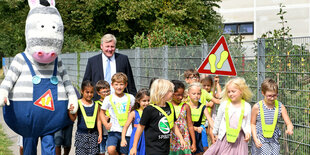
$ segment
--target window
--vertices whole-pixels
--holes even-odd
[[[252,22],[249,22],[245,23],[230,23],[224,24],[224,29],[223,33],[226,34],[236,35],[241,34],[253,34],[254,32],[254,23]]]

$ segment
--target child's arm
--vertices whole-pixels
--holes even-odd
[[[99,107],[98,109],[97,116],[96,120],[98,133],[99,134],[98,137],[98,143],[99,145],[102,141],[102,124],[100,118],[100,111],[101,111]]]
[[[214,103],[211,101],[207,102],[209,101],[206,101],[206,106],[211,108],[214,107]]]
[[[245,108],[246,108],[244,113],[247,112],[248,114],[249,115],[245,118],[245,122],[246,124],[244,130],[245,136],[244,141],[248,142],[250,140],[251,136],[251,108],[250,104],[246,103],[248,104],[245,104]]]
[[[178,125],[174,125],[172,129],[173,131],[180,140],[181,149],[184,150],[185,148],[186,143],[185,142],[183,137],[179,130],[180,129],[176,126]]]
[[[100,112],[100,119],[102,123],[105,127],[107,130],[111,130],[110,129],[112,125],[112,123],[108,123],[106,119],[106,114],[105,116],[106,110],[101,109]]]
[[[207,128],[207,133],[211,139],[211,142],[212,144],[216,142],[215,137],[212,131],[212,128],[210,127]]]
[[[131,112],[130,113],[125,125],[124,125],[121,136],[121,147],[125,147],[127,146],[127,142],[125,136],[126,138],[126,135],[128,128],[131,124],[132,122],[135,118],[135,112],[133,111]]]
[[[134,138],[133,146],[132,147],[130,151],[130,155],[136,155],[137,153],[137,148],[138,142],[145,127],[144,125],[139,124],[136,131]]]
[[[74,107],[71,103],[69,110],[68,108],[68,113],[70,120],[74,122],[76,120],[77,114],[78,113],[72,114],[73,109],[74,111]]]
[[[217,139],[217,135],[218,135],[219,128],[221,121],[224,116],[225,110],[225,106],[223,103],[219,105],[218,111],[215,119],[214,126],[212,132],[214,136],[213,138],[214,140],[213,144]]]
[[[214,91],[214,95],[216,98],[220,98],[220,95],[222,91],[221,87],[219,83],[219,76],[218,75],[214,77],[214,79],[215,85],[213,86],[215,86],[217,91],[216,90],[216,94],[214,90],[213,93]]]
[[[185,104],[186,112],[186,119],[188,128],[192,143],[191,148],[191,152],[196,152],[196,141],[194,129],[192,120],[191,115],[191,110],[188,104]]]
[[[211,99],[212,102],[216,104],[220,104],[220,100],[214,97]]]
[[[259,108],[257,104],[255,104],[252,109],[251,116],[251,129],[253,140],[257,148],[259,148],[263,145],[262,144],[258,138],[257,135],[256,126],[256,122],[257,116],[259,112]]]
[[[282,117],[283,119],[286,125],[287,125],[287,129],[285,133],[291,135],[293,134],[293,129],[294,127],[289,117],[286,109],[284,105],[283,104],[281,105]]]
[[[209,127],[212,128],[214,127],[214,123],[207,109],[207,106],[204,110],[204,114],[206,117],[209,123]]]
[[[207,101],[206,106],[211,107],[213,107],[214,102],[216,104],[220,104],[220,100],[212,96],[211,93],[209,93],[205,91],[207,93],[204,93],[205,97],[206,98],[208,102]],[[213,102],[210,102],[211,101]]]

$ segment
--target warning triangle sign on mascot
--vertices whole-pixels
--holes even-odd
[[[223,75],[230,76],[237,76],[237,73],[233,62],[224,36],[221,36],[220,38],[212,49],[208,55],[204,60],[198,69],[199,74],[200,73],[209,74]]]

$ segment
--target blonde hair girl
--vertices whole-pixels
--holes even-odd
[[[242,99],[243,99],[248,102],[250,102],[251,98],[252,98],[253,94],[249,87],[246,83],[245,79],[240,77],[236,77],[238,78],[234,78],[230,80],[226,83],[223,91],[222,92],[221,97],[222,95],[222,100],[220,101],[225,101],[229,99],[228,94],[228,88],[227,90],[228,85],[232,85],[232,84],[236,86],[237,89],[242,90],[242,95],[241,93]]]
[[[174,85],[170,81],[163,79],[156,79],[152,84],[150,92],[150,99],[151,105],[144,108],[142,116],[135,135],[133,145],[130,151],[131,155],[137,155],[137,148],[138,142],[144,129],[145,135],[145,145],[146,143],[145,152],[151,152],[154,154],[169,154],[170,146],[170,135],[171,129],[175,133],[180,140],[181,148],[184,150],[185,142],[177,126],[178,125],[173,125],[176,118],[174,113],[174,109],[172,104],[166,102],[171,100],[172,95],[174,91]]]
[[[251,105],[248,103],[252,97],[252,93],[250,89],[243,78],[236,77],[230,80],[225,84],[225,87],[222,93],[222,98],[221,103],[218,110],[214,125],[213,134],[216,135],[214,139],[217,141],[203,154],[205,155],[222,154],[229,154],[248,155],[248,141],[250,140],[251,132],[251,127],[250,123],[251,117]]]
[[[174,92],[174,85],[170,81],[163,79],[157,79],[152,83],[150,91],[150,102],[153,104],[158,104],[168,92]]]

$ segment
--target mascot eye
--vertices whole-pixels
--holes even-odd
[[[54,29],[57,27],[53,26],[51,27]]]
[[[44,25],[41,25],[41,28],[44,28]]]

